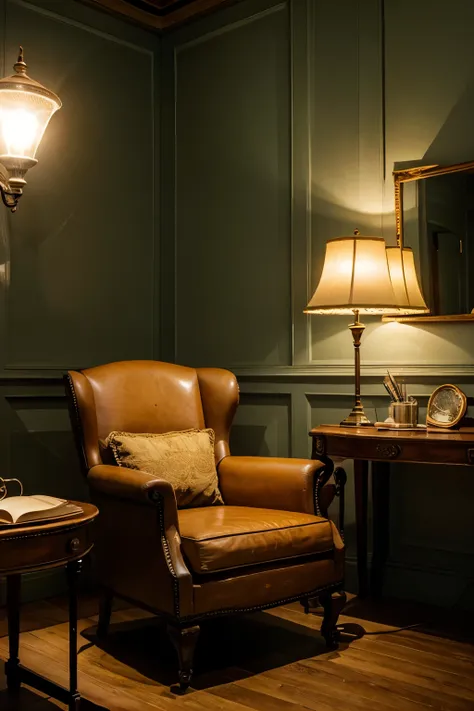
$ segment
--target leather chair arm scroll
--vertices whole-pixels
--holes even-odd
[[[148,473],[138,470],[134,470],[111,465],[96,465],[89,470],[87,479],[90,486],[95,490],[114,497],[133,501],[144,505],[155,506],[160,498],[163,503],[165,529],[173,524],[179,533],[179,529],[175,494],[171,484],[163,479],[159,479]]]
[[[218,466],[219,486],[226,504],[286,510],[327,516],[327,508],[334,495],[334,486],[327,485],[332,473],[332,462],[325,463],[315,460],[288,458],[264,457],[226,456]],[[322,487],[328,488],[327,494],[321,495]]]
[[[88,482],[96,496],[92,497],[97,503],[105,532],[122,550],[122,557],[130,551],[130,528],[134,529],[134,535],[138,545],[134,548],[133,557],[138,559],[142,553],[147,559],[147,564],[140,569],[152,579],[152,570],[154,565],[164,565],[174,582],[175,613],[184,616],[191,614],[193,608],[192,577],[183,558],[182,552],[175,494],[170,483],[145,472],[111,465],[96,465],[89,470]],[[163,578],[160,589],[155,593],[163,596],[162,609],[169,607],[167,596],[168,582]],[[146,587],[144,582],[137,594],[130,597],[139,599]],[[156,556],[148,557],[150,551],[154,551]],[[158,566],[157,579],[162,575]],[[139,589],[141,584],[138,579],[135,583]],[[131,510],[127,513],[120,515],[127,508]],[[112,549],[112,545],[107,545],[108,550]],[[157,538],[153,538],[155,530]]]

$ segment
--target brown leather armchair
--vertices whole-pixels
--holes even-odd
[[[300,599],[307,612],[319,603],[325,609],[321,631],[329,647],[337,646],[337,619],[345,601],[343,586],[344,546],[336,526],[327,518],[327,509],[336,491],[331,462],[296,459],[230,456],[229,433],[240,395],[236,379],[230,371],[213,368],[190,368],[154,361],[124,361],[66,374],[66,382],[77,445],[93,501],[100,509],[96,532],[96,556],[98,576],[106,592],[100,607],[98,634],[105,636],[110,619],[112,598],[116,595],[166,618],[170,637],[178,653],[180,686],[184,691],[191,681],[193,657],[201,620],[219,615],[263,609]],[[215,430],[215,458],[224,505],[178,510],[173,489],[168,482],[139,471],[103,463],[98,442],[113,430],[156,433],[206,427]]]

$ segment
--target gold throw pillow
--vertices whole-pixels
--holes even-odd
[[[178,507],[198,507],[224,503],[219,488],[214,456],[214,447],[215,435],[212,429],[191,429],[178,432],[170,432],[162,434],[142,434],[114,431],[109,434],[106,440],[107,445],[111,447],[118,465],[133,469],[141,470],[171,483],[174,489]]]

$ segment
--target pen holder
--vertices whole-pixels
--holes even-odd
[[[418,423],[418,404],[416,400],[412,400],[405,402],[392,402],[389,407],[389,417],[397,424],[409,426],[416,426]]]

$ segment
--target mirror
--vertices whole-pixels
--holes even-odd
[[[474,320],[474,161],[448,166],[417,166],[393,172],[395,193],[395,209],[397,244],[413,248],[424,295],[430,310],[430,315],[395,317],[389,320],[407,321],[455,321]]]

